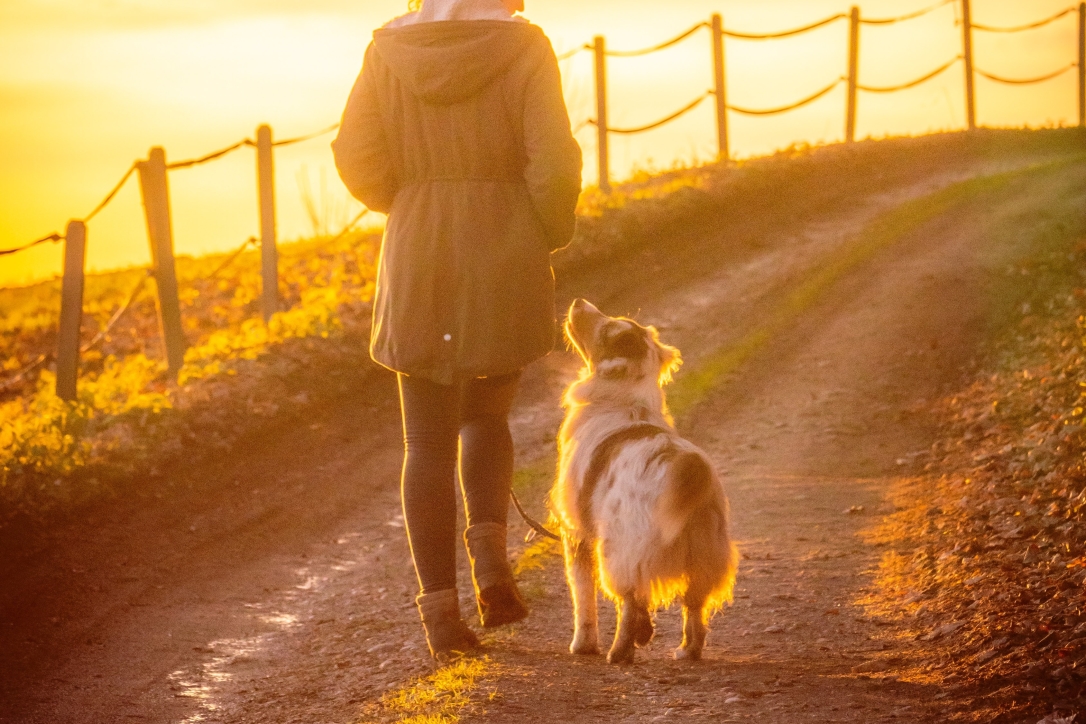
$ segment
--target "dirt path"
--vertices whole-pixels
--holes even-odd
[[[677,610],[659,615],[658,639],[631,670],[614,669],[599,659],[575,659],[564,653],[570,613],[561,596],[565,585],[556,566],[540,577],[548,607],[561,600],[557,615],[534,616],[517,640],[532,643],[509,654],[499,651],[493,658],[523,685],[497,683],[501,703],[487,708],[489,721],[543,721],[531,713],[543,710],[556,721],[574,720],[574,712],[590,712],[605,721],[648,721],[670,715],[716,721],[755,719],[761,722],[829,721],[941,721],[938,705],[931,706],[939,688],[852,674],[856,667],[880,670],[881,652],[901,649],[893,628],[869,619],[853,604],[868,583],[865,572],[878,564],[879,550],[865,547],[857,535],[885,507],[884,494],[931,442],[929,422],[922,414],[924,403],[958,379],[960,367],[969,361],[983,321],[979,295],[984,269],[975,251],[985,229],[972,209],[925,226],[832,290],[801,322],[755,357],[746,370],[684,421],[687,433],[713,455],[729,480],[735,525],[744,557],[735,604],[715,619],[707,661],[697,667],[670,661],[670,652],[681,637]],[[674,317],[674,309],[644,308],[642,318]]]
[[[674,613],[660,614],[658,641],[627,670],[566,654],[570,608],[557,564],[525,574],[535,613],[525,624],[492,640],[496,698],[475,704],[466,716],[493,721],[643,721],[674,716],[708,720],[811,721],[940,721],[937,688],[877,674],[854,675],[855,666],[882,669],[881,658],[914,656],[893,627],[869,620],[853,605],[880,553],[855,537],[882,509],[886,488],[931,442],[923,403],[954,382],[974,352],[984,311],[980,293],[990,259],[980,254],[985,230],[1010,203],[1041,205],[1051,189],[1031,179],[982,196],[980,201],[938,216],[869,260],[850,256],[857,233],[875,217],[958,179],[942,176],[859,200],[849,211],[824,216],[803,225],[766,223],[774,244],[724,252],[725,265],[711,254],[648,249],[612,281],[572,281],[565,292],[589,295],[611,313],[636,312],[684,350],[691,369],[704,367],[775,318],[777,335],[682,421],[690,436],[709,450],[730,480],[735,525],[745,555],[736,604],[715,620],[706,663],[682,667],[667,658],[678,637]],[[412,600],[414,589],[397,503],[398,424],[389,377],[367,370],[338,408],[315,411],[303,427],[267,437],[230,461],[168,474],[169,484],[144,497],[105,504],[49,531],[5,531],[0,616],[0,722],[353,722],[382,693],[429,669]],[[555,354],[528,374],[514,421],[523,469],[545,476],[560,413],[554,400],[577,366],[569,354]],[[788,307],[790,290],[834,259],[854,259],[812,307]],[[640,284],[666,263],[670,273],[688,273],[678,293],[666,279]]]

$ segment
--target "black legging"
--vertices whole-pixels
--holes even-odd
[[[442,385],[417,377],[398,375],[404,429],[405,455],[401,488],[405,521],[419,583],[423,594],[456,587],[456,489],[455,477],[459,439],[460,477],[468,526],[483,522],[505,524],[513,470],[513,445],[507,419],[517,387],[519,372],[499,377],[479,378],[456,385]]]

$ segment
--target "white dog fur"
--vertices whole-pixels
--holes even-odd
[[[553,507],[562,524],[567,578],[573,599],[575,632],[570,649],[574,654],[596,654],[600,652],[597,613],[597,583],[616,605],[619,621],[608,662],[632,663],[635,646],[645,646],[654,634],[651,611],[681,596],[684,620],[682,645],[674,651],[676,658],[699,659],[704,646],[709,615],[731,599],[739,553],[728,536],[728,503],[722,483],[704,452],[676,434],[661,390],[681,363],[678,350],[660,343],[656,330],[623,318],[610,318],[580,298],[571,305],[565,327],[567,336],[585,363],[579,378],[568,387],[563,401],[567,411],[560,433],[558,477],[551,494]]]

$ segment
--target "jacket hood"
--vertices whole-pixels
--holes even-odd
[[[495,20],[432,22],[380,29],[374,33],[374,42],[377,52],[401,82],[415,95],[425,102],[437,105],[451,105],[475,96],[505,72],[512,63],[535,43],[542,34],[542,30],[532,24]]]
[[[424,0],[420,9],[394,19],[384,27],[396,27],[427,22],[465,20],[499,20],[508,21],[513,20],[522,21],[522,18],[512,16],[501,0]]]

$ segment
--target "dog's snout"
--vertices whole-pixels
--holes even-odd
[[[569,309],[569,315],[571,318],[586,314],[597,316],[602,316],[602,314],[593,304],[582,298],[577,298],[572,303]]]

